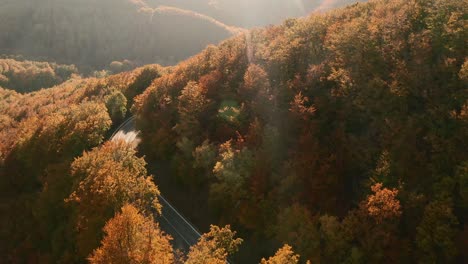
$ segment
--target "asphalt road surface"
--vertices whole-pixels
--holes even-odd
[[[175,249],[179,249],[185,252],[187,252],[189,248],[197,242],[201,235],[193,225],[185,218],[163,197],[159,196],[159,201],[162,206],[162,214],[156,217],[159,223],[162,230],[173,237],[172,244]],[[125,133],[126,134],[130,132],[135,131],[135,117],[131,117],[119,126],[111,137],[111,141],[119,132]]]

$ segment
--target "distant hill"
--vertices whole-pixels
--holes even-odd
[[[0,54],[8,54],[23,55],[30,60],[53,61],[63,64],[74,64],[85,74],[108,67],[111,62],[128,60],[137,65],[156,63],[164,65],[172,65],[199,52],[208,44],[216,44],[238,32],[237,27],[253,27],[279,23],[286,18],[302,16],[314,11],[327,9],[332,7],[356,2],[358,0],[302,0],[298,1],[280,0],[229,1],[223,0],[104,0],[97,1],[87,0],[70,0],[66,1],[54,0],[41,1],[33,0],[0,0]]]
[[[229,0],[147,0],[146,2],[152,6],[165,5],[173,6],[195,11],[212,17],[229,25],[248,28],[268,25],[271,24],[277,24],[288,18],[305,16],[314,11],[325,11],[337,7],[358,2],[366,2],[366,0],[239,0],[235,1]]]
[[[159,9],[155,12],[143,12],[140,1],[120,0],[102,0],[98,1],[82,0],[59,1],[55,0],[44,1],[26,0],[18,1],[14,0],[1,0],[0,5],[0,54],[21,54],[28,58],[40,59],[68,64],[76,64],[82,71],[87,72],[108,66],[110,62],[127,59],[142,64],[157,62],[163,64],[173,64],[198,52],[208,44],[218,42],[233,34],[222,24],[202,16],[190,15],[190,12],[177,12],[173,9]]]

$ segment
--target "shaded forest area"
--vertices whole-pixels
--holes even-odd
[[[468,171],[468,66],[466,50],[467,0],[377,0],[299,19],[290,19],[279,25],[242,33],[171,68],[151,64],[134,70],[100,78],[65,77],[52,88],[34,91],[30,83],[0,89],[0,254],[9,263],[225,263],[228,256],[243,263],[359,263],[463,263],[467,259]],[[170,244],[171,238],[162,232],[154,218],[162,211],[158,199],[157,170],[153,178],[147,170],[146,162],[169,164],[170,173],[179,188],[196,191],[208,190],[206,202],[217,220],[187,253],[176,252]],[[119,140],[102,143],[130,113],[136,115],[142,143],[135,150],[135,144]],[[31,67],[56,71],[61,65],[7,60],[16,69]],[[27,78],[37,78],[33,71],[25,71]],[[121,69],[117,62],[115,73]]]
[[[103,0],[99,1],[83,0],[74,0],[66,1],[50,0],[45,2],[32,0],[1,0],[0,5],[0,54],[11,54],[22,55],[27,58],[36,60],[55,61],[62,64],[74,64],[85,74],[108,67],[112,61],[130,60],[139,65],[151,63],[170,65],[197,53],[203,49],[207,44],[215,44],[232,35],[229,31],[210,21],[196,17],[174,12],[160,12],[153,14],[140,11],[141,6],[130,0]]]
[[[97,70],[108,69],[111,62],[115,61],[119,62],[128,61],[135,65],[140,65],[156,63],[163,65],[173,65],[199,52],[209,44],[215,44],[235,34],[237,27],[251,27],[277,23],[289,17],[303,16],[315,10],[320,10],[351,3],[358,0],[311,0],[294,2],[287,0],[268,1],[264,0],[247,1],[177,0],[103,0],[99,1],[89,0],[49,0],[45,1],[27,0],[0,0],[0,54],[9,54],[22,55],[30,60],[45,61],[52,61],[62,64],[75,64],[83,74],[88,75]]]

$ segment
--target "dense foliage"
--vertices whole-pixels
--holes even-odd
[[[73,65],[60,65],[53,63],[29,61],[19,61],[12,59],[0,59],[0,86],[17,91],[21,93],[34,91],[43,88],[48,88],[64,82],[71,78],[73,74],[78,74],[77,68]]]
[[[7,263],[82,263],[87,259],[92,263],[171,263],[184,261],[185,255],[176,255],[168,235],[162,232],[153,217],[162,213],[158,198],[160,193],[151,176],[148,176],[144,159],[137,156],[136,146],[138,142],[129,142],[127,138],[117,137],[99,146],[108,135],[112,124],[119,124],[125,116],[134,96],[140,93],[155,79],[169,71],[157,65],[149,65],[133,71],[100,79],[74,79],[52,88],[24,94],[0,88],[0,137],[0,203],[0,222],[3,227],[0,234],[2,245],[0,253]],[[240,241],[228,227],[220,228],[213,226],[211,231],[203,236],[188,256],[189,263],[206,253],[214,254],[211,258],[226,262],[228,254],[236,252]]]
[[[141,158],[137,158],[132,147],[114,142],[107,143],[101,148],[86,152],[102,143],[107,136],[111,126],[119,125],[135,95],[153,79],[167,71],[159,66],[150,65],[131,72],[119,74],[103,79],[84,79],[76,78],[52,88],[24,94],[0,88],[0,189],[1,196],[0,219],[2,227],[0,238],[3,242],[0,253],[8,263],[31,262],[35,263],[66,262],[84,260],[99,244],[101,237],[101,230],[108,219],[126,203],[133,203],[140,206],[138,210],[148,210],[148,203],[159,209],[155,197],[159,193],[154,184],[146,175],[145,163]],[[88,170],[92,166],[95,170]]]
[[[178,182],[202,191],[209,190],[209,201],[221,224],[230,223],[257,251],[273,253],[275,249],[263,241],[272,241],[276,248],[283,243],[291,244],[304,259],[325,263],[360,262],[449,263],[462,260],[466,251],[466,169],[468,149],[466,27],[467,2],[455,0],[391,0],[359,4],[324,14],[315,14],[306,19],[288,20],[281,25],[252,31],[211,47],[178,66],[169,74],[155,80],[147,91],[136,99],[137,126],[142,132],[142,149],[150,160],[170,161],[173,165],[170,173]]]
[[[222,0],[69,0],[50,0],[46,3],[34,0],[1,0],[0,8],[0,53],[22,55],[30,59],[53,61],[66,64],[74,64],[85,74],[106,68],[114,73],[124,70],[133,69],[135,65],[154,63],[172,65],[199,52],[208,44],[215,44],[237,32],[236,27],[250,27],[278,23],[289,17],[303,16],[315,10],[323,10],[337,6],[356,2],[358,0],[305,0],[301,1],[279,0],[244,0],[240,1]]]
[[[36,55],[52,47],[66,60],[84,59],[79,64],[95,66],[111,59],[110,71],[120,74],[108,76],[108,72],[96,72],[96,78],[70,77],[76,69],[51,63],[5,60],[14,70],[2,73],[0,97],[0,254],[7,263],[215,263],[224,263],[231,258],[242,263],[383,263],[463,263],[466,258],[468,199],[468,66],[466,50],[466,0],[377,0],[302,19],[290,19],[279,25],[243,33],[216,46],[209,46],[202,53],[172,68],[150,65],[130,71],[131,63],[111,54],[120,54],[119,44],[106,38],[105,30],[92,31],[104,39],[95,43],[93,39],[63,41],[61,23],[25,23],[24,32],[32,26],[36,31],[21,36],[29,41],[38,37]],[[202,204],[183,213],[192,218],[206,207],[216,221],[188,252],[181,253],[172,248],[170,236],[162,232],[155,219],[161,212],[159,188],[146,168],[161,169],[176,189],[191,190],[178,197],[188,203],[194,192]],[[108,1],[93,1],[99,8],[93,8],[74,1],[49,1],[48,5],[11,0],[0,2],[0,16],[1,44],[27,51],[27,47],[13,45],[18,36],[13,26],[26,15],[43,22],[51,13],[59,21],[75,21],[76,17],[64,15],[69,7],[95,18],[72,24],[89,30],[101,18],[106,18]],[[147,5],[165,1],[114,1],[116,14],[128,19],[135,5],[142,7],[141,13],[133,13],[137,25],[151,25],[167,12],[187,14],[182,10],[165,7],[154,9]],[[130,112],[135,113],[142,144],[126,141],[119,137],[103,142]],[[140,43],[156,47],[149,30],[141,37],[129,38],[137,51]],[[124,19],[114,26],[124,33],[132,27]],[[57,78],[49,86],[42,77],[53,72]],[[3,7],[16,7],[21,16],[5,13]],[[31,88],[57,86],[27,93]],[[207,23],[214,23],[207,17],[194,15]],[[153,15],[154,22],[138,19]],[[210,1],[220,6],[227,1]],[[228,30],[215,22],[217,29]]]

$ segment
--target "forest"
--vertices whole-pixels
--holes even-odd
[[[162,11],[155,14],[141,11],[142,5],[130,0],[69,0],[65,1],[57,0],[40,1],[32,0],[0,0],[0,54],[11,54],[22,55],[30,60],[53,61],[63,64],[75,64],[81,72],[88,73],[105,68],[113,61],[130,60],[139,65],[154,63],[171,65],[199,52],[208,44],[215,44],[233,34],[212,21],[189,15],[185,13]]]
[[[215,44],[237,33],[240,27],[247,28],[279,23],[286,18],[302,16],[316,9],[325,9],[357,1],[355,0],[327,0],[323,6],[316,0],[304,0],[304,4],[297,5],[288,0],[250,0],[246,1],[180,0],[51,0],[44,1],[29,0],[0,0],[0,54],[9,54],[22,55],[29,60],[40,61],[52,61],[62,64],[75,64],[82,73],[87,75],[99,70],[107,69],[113,61],[129,61],[138,66],[156,63],[163,65],[172,65],[200,52],[207,44]]]
[[[72,56],[57,63],[6,58],[0,60],[0,239],[0,254],[7,263],[195,263],[320,263],[465,263],[468,258],[468,55],[466,51],[468,2],[464,0],[373,0],[323,12],[315,12],[304,18],[288,19],[278,25],[241,31],[217,45],[210,45],[198,54],[171,67],[150,64],[132,69],[117,61],[131,58],[110,56],[106,64],[115,61],[107,74],[84,78]],[[158,222],[162,210],[160,194],[168,198],[204,233],[188,251],[178,250]],[[136,116],[139,144],[119,139],[108,140],[113,131],[129,116]],[[135,1],[136,4],[150,4],[164,1]],[[146,13],[161,12],[147,6]],[[213,1],[221,6],[228,1]]]
[[[6,59],[0,59],[0,86],[22,93],[35,91],[42,88],[49,88],[67,81],[75,75],[79,75],[77,68],[73,65],[59,65],[54,63],[19,60],[8,58]]]

